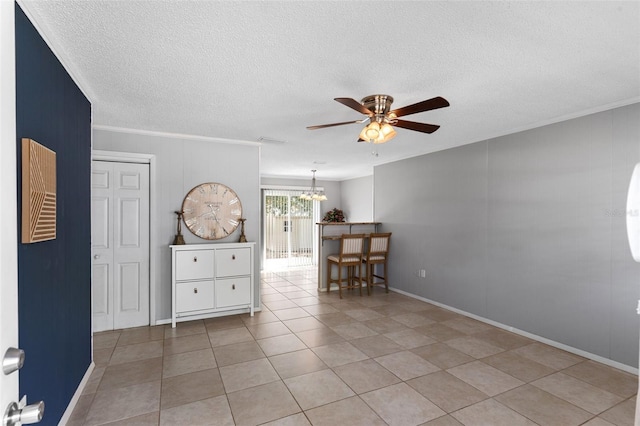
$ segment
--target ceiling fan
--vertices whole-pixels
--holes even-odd
[[[369,117],[359,120],[311,126],[306,127],[311,130],[356,123],[369,123],[362,131],[359,136],[358,142],[384,143],[395,137],[396,133],[392,126],[395,126],[425,133],[433,133],[441,126],[432,124],[422,123],[398,119],[399,117],[449,106],[449,102],[441,97],[436,97],[393,110],[389,109],[393,101],[393,96],[377,94],[365,97],[359,102],[351,98],[333,98],[338,102]]]

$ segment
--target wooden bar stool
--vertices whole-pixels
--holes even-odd
[[[340,298],[342,298],[342,289],[358,288],[362,297],[362,267],[364,240],[364,234],[342,234],[340,241],[340,253],[327,256],[327,292],[329,292],[332,283],[336,283],[338,286]],[[336,265],[338,269],[337,279],[332,279],[332,265]],[[347,275],[346,280],[343,280],[342,275],[343,266],[347,268]],[[356,267],[358,268],[357,277],[354,272]],[[342,285],[342,281],[346,281],[346,286]]]
[[[368,251],[363,257],[362,262],[366,265],[365,270],[366,276],[363,278],[367,286],[367,291],[369,295],[372,287],[376,285],[384,285],[387,293],[389,292],[388,286],[387,267],[387,262],[389,250],[391,233],[371,233],[369,240],[369,247]],[[375,265],[382,265],[383,271],[383,275],[375,275]]]

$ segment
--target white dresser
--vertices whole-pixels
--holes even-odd
[[[177,321],[196,319],[248,312],[253,316],[254,312],[254,242],[247,243],[225,243],[205,244],[171,245],[172,259],[172,327],[176,326]]]

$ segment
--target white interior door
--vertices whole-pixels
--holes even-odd
[[[17,270],[17,228],[16,154],[15,79],[15,56],[14,11],[15,3],[0,1],[0,197],[2,204],[0,211],[0,279],[0,357],[3,357],[9,347],[18,347]],[[0,416],[2,416],[11,402],[18,401],[18,371],[7,375],[0,372]]]
[[[149,325],[149,165],[145,164],[92,161],[92,258],[93,330],[99,331]]]

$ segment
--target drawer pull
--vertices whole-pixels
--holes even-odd
[[[235,254],[232,255],[232,260],[235,260],[236,258]]]
[[[235,290],[235,284],[232,284],[232,290]]]
[[[194,257],[193,260],[195,262],[197,262],[197,257]]]
[[[196,288],[194,288],[194,293],[197,294],[198,293],[198,289]]]

